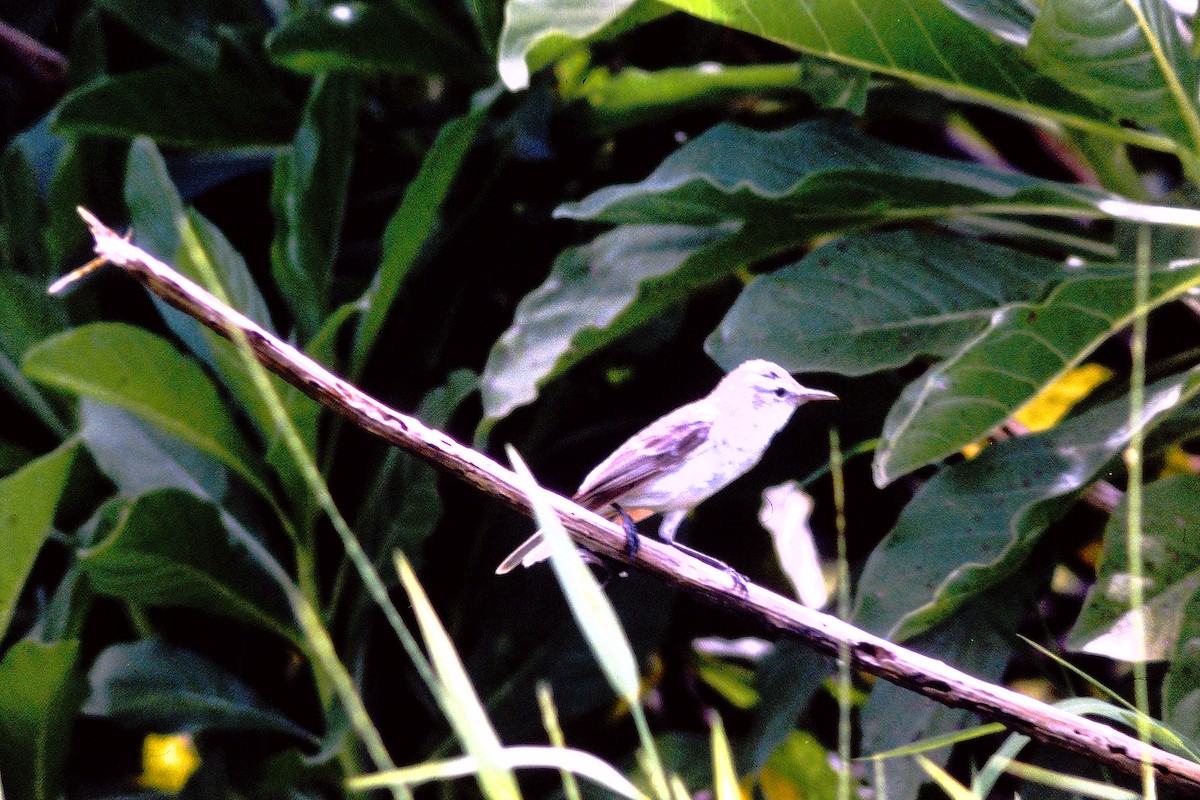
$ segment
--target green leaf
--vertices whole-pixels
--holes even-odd
[[[560,769],[587,778],[611,793],[634,800],[645,800],[646,796],[633,784],[609,764],[589,753],[575,749],[543,746],[516,746],[503,748],[500,752],[502,763],[510,769],[527,768]],[[346,782],[347,788],[358,791],[395,786],[415,787],[432,781],[441,781],[474,774],[480,770],[479,760],[472,756],[461,756],[444,760],[432,760],[410,767],[354,777]]]
[[[46,396],[22,374],[18,365],[31,346],[66,326],[67,320],[62,303],[48,296],[43,285],[27,276],[0,268],[0,385],[27,408],[50,430],[64,438],[69,434],[69,430],[59,417],[59,413]]]
[[[79,642],[74,639],[48,643],[25,638],[11,647],[0,663],[0,769],[6,796],[36,800],[55,800],[61,796],[64,779],[64,767],[70,749],[71,733],[77,709],[83,697],[83,681],[76,668],[79,654]]]
[[[251,689],[227,671],[204,656],[157,639],[145,639],[137,642],[108,646],[97,657],[88,674],[91,692],[81,711],[85,714],[112,718],[124,725],[165,731],[248,730],[282,734],[316,743],[315,737],[270,707]]]
[[[909,638],[950,616],[959,608],[1021,567],[1047,526],[1067,512],[1089,485],[1115,466],[1129,439],[1129,405],[1125,398],[1086,411],[1041,434],[1025,436],[989,445],[976,458],[944,469],[923,486],[902,513],[894,528],[872,553],[860,578],[855,618],[858,625],[896,640]],[[1147,429],[1147,453],[1200,427],[1200,373],[1193,371],[1148,385],[1142,423]]]
[[[660,225],[630,226],[603,234],[588,245],[566,250],[558,257],[546,281],[519,303],[511,326],[494,345],[480,379],[485,414],[479,430],[485,433],[493,423],[536,398],[539,388],[587,356],[657,316],[698,289],[724,278],[740,265],[747,252],[735,246],[713,247],[724,240],[737,239],[729,226],[693,227]]]
[[[795,727],[796,720],[825,682],[835,667],[832,660],[809,647],[791,639],[780,639],[775,644],[771,652],[759,662],[755,675],[759,699],[751,727],[742,741],[739,765],[744,773],[757,771],[778,747],[785,742]]]
[[[15,143],[6,148],[0,160],[0,269],[18,272],[32,279],[45,280],[50,276],[50,263],[44,240],[46,213],[33,167],[21,146]]]
[[[785,739],[766,762],[759,776],[759,781],[767,797],[802,797],[808,800],[834,800],[837,796],[838,776],[830,762],[830,754],[811,734],[799,731],[790,731]]]
[[[1124,661],[1168,661],[1169,669],[1164,689],[1165,721],[1194,741],[1200,741],[1200,659],[1196,654],[1196,643],[1200,638],[1200,624],[1195,615],[1200,606],[1200,477],[1182,474],[1146,485],[1143,495],[1143,531],[1144,605],[1141,610],[1145,639],[1138,641],[1130,601],[1130,581],[1126,499],[1114,511],[1105,530],[1103,552],[1094,583],[1066,642],[1069,649]]]
[[[392,552],[399,550],[414,566],[420,563],[423,543],[433,534],[442,516],[443,506],[438,490],[438,471],[427,462],[396,447],[389,447],[381,465],[374,473],[370,488],[362,503],[354,526],[365,551],[372,555],[373,561],[386,585],[394,585],[396,578],[392,563]],[[434,429],[445,429],[451,415],[461,402],[478,389],[478,376],[466,369],[452,372],[445,384],[429,392],[418,407],[416,417]]]
[[[366,310],[356,333],[351,363],[351,376],[359,376],[363,370],[395,300],[408,274],[438,222],[440,209],[461,167],[463,161],[486,119],[490,105],[484,105],[444,125],[427,152],[417,173],[406,189],[402,200],[389,221],[383,237],[383,258],[370,287],[358,302]]]
[[[609,684],[621,699],[633,706],[639,703],[639,683],[637,663],[628,639],[612,606],[583,561],[555,512],[544,497],[544,493],[514,448],[506,445],[506,451],[514,468],[519,486],[532,505],[539,530],[550,547],[550,562],[576,621]]]
[[[273,274],[305,341],[315,333],[325,316],[334,263],[338,248],[353,157],[359,107],[358,80],[348,75],[321,75],[313,82],[300,127],[291,146],[276,157],[272,198],[276,222],[271,251]]]
[[[1086,267],[1078,277],[1062,281],[1043,301],[1012,304],[993,317],[989,329],[907,387],[888,413],[873,465],[877,485],[883,486],[906,473],[954,453],[988,433],[1049,384],[1083,360],[1099,344],[1133,319],[1135,269],[1123,266],[1105,267]],[[1190,260],[1154,269],[1150,276],[1149,308],[1156,308],[1200,284],[1200,262]]]
[[[244,259],[213,224],[192,209],[186,208],[167,170],[166,163],[152,141],[141,136],[131,144],[123,191],[135,234],[134,243],[203,286],[206,279],[181,243],[181,226],[190,226],[201,242],[220,283],[232,306],[268,331],[275,331],[267,305]],[[274,424],[268,408],[255,387],[233,345],[189,316],[151,295],[154,304],[171,330],[187,344],[188,348],[214,370],[266,439],[274,435]],[[281,388],[287,385],[275,379]]]
[[[76,453],[76,445],[71,443],[33,461],[0,481],[0,561],[0,638],[7,630],[26,580],[47,537],[52,531],[56,508],[65,490]]]
[[[1165,0],[1045,0],[1034,24],[1025,55],[1045,73],[1117,117],[1130,120],[1144,127],[1160,130],[1194,153],[1200,149],[1200,121],[1195,100],[1199,70],[1181,31],[1181,15]]]
[[[586,102],[589,118],[600,132],[607,133],[700,109],[729,104],[750,94],[771,98],[807,94],[825,108],[848,108],[860,111],[865,98],[865,73],[842,70],[832,65],[813,59],[790,63],[737,66],[726,66],[709,62],[689,67],[663,69],[650,72],[634,68],[625,68],[614,74],[605,66],[590,70],[576,91],[562,94],[565,101],[579,97]]]
[[[1048,283],[1068,275],[1056,263],[1010,249],[933,232],[904,230],[880,233],[852,234],[816,249],[796,263],[755,278],[745,288],[704,347],[717,363],[728,369],[750,358],[767,358],[794,372],[826,371],[856,376],[902,366],[921,355],[947,356],[984,329],[992,316],[1006,304],[1040,295]]]
[[[718,125],[681,147],[640,183],[604,187],[578,202],[561,205],[555,212],[558,217],[615,223],[708,225],[739,219],[749,227],[777,229],[776,238],[801,243],[818,234],[862,226],[968,215],[1044,215],[1073,217],[1106,217],[1193,227],[1200,225],[1200,211],[1134,203],[1096,189],[1044,180],[918,153],[872,139],[842,118],[820,118],[778,131],[758,131],[731,124]]]
[[[481,53],[466,44],[466,40],[453,29],[426,10],[423,14],[398,2],[373,3],[352,1],[338,3],[319,9],[305,9],[291,15],[267,37],[267,52],[275,62],[293,71],[314,75],[330,71],[352,70],[370,73],[385,71],[406,74],[434,73],[483,84],[491,79],[492,71]]]
[[[1143,498],[1143,560],[1145,572],[1145,605],[1142,612],[1147,641],[1134,641],[1130,604],[1130,584],[1126,497],[1112,514],[1104,534],[1104,548],[1096,578],[1081,612],[1069,635],[1067,645],[1071,649],[1131,662],[1167,660],[1177,647],[1185,608],[1190,599],[1200,591],[1200,477],[1184,475],[1164,479],[1145,486]]]
[[[665,4],[713,22],[746,31],[804,53],[911,82],[918,86],[1027,116],[1048,118],[1125,141],[1135,139],[1151,147],[1170,150],[1171,144],[1160,137],[1124,130],[1110,114],[1049,79],[1023,59],[1021,53],[948,9],[940,0],[914,0],[849,6],[842,0],[809,0],[800,10],[789,0],[665,0]],[[529,57],[549,47],[552,58],[565,49],[564,40],[578,40],[603,27],[630,6],[629,1],[589,0],[526,0],[508,3],[500,53],[501,76],[511,90],[528,84],[527,59],[535,69],[549,59]]]
[[[98,467],[116,486],[120,495],[128,500],[161,488],[177,488],[219,504],[224,500],[228,486],[228,472],[219,462],[175,437],[165,433],[143,418],[123,409],[82,397],[79,402],[79,436]]]
[[[263,480],[261,466],[243,439],[211,381],[200,368],[164,340],[140,328],[116,323],[94,323],[64,332],[35,346],[26,356],[24,370],[33,380],[131,411],[220,461],[268,498],[271,492]]]
[[[914,650],[990,683],[999,684],[1012,656],[1012,642],[1018,626],[1044,591],[1051,575],[1049,560],[1020,571],[970,602],[951,618],[923,633],[908,644]],[[976,723],[976,718],[969,710],[952,708],[885,681],[878,681],[872,688],[868,702],[861,712],[862,752],[869,756],[953,733]],[[892,758],[882,764],[882,776],[888,797],[898,800],[914,800],[927,777],[911,758]],[[952,751],[946,747],[926,755],[939,766],[946,766]]]
[[[528,88],[530,74],[556,58],[571,47],[571,43],[600,32],[637,4],[637,0],[613,0],[609,2],[578,2],[574,0],[510,0],[505,6],[505,16],[499,44],[499,70],[502,81],[511,91]],[[642,6],[658,6],[658,3],[641,3]]]
[[[215,506],[182,490],[163,488],[124,504],[113,524],[113,529],[99,544],[79,551],[78,560],[98,592],[132,602],[151,606],[196,608],[209,613],[230,617],[272,632],[298,645],[302,637],[292,626],[290,608],[283,589],[260,563],[260,557],[231,535]]]
[[[134,72],[105,77],[75,89],[58,104],[53,128],[56,132],[76,136],[90,135],[129,138],[144,134],[162,145],[217,148],[278,145],[287,142],[296,128],[297,110],[278,87],[259,69],[246,65],[230,65],[215,71],[198,70],[182,64],[169,63]]]
[[[968,20],[1006,42],[1023,47],[1027,44],[1039,7],[1035,0],[941,0],[946,6]]]
[[[145,40],[196,69],[209,70],[215,69],[220,59],[220,41],[216,34],[213,3],[190,0],[170,0],[149,6],[135,0],[97,0],[96,5],[120,20]]]
[[[512,770],[503,759],[501,742],[449,636],[435,612],[409,563],[399,551],[395,555],[395,569],[409,599],[439,684],[432,689],[440,694],[438,701],[466,753],[476,759],[478,781],[484,795],[492,800],[520,797],[520,793]]]

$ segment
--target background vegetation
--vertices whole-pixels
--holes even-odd
[[[381,761],[318,662],[313,624],[323,623],[394,764],[417,764],[460,752],[450,723],[350,565],[264,394],[232,346],[108,272],[61,299],[45,296],[49,281],[90,257],[77,204],[133,231],[134,242],[200,280],[211,267],[232,305],[380,398],[496,455],[513,442],[543,484],[566,492],[621,439],[661,413],[708,391],[724,369],[748,357],[770,357],[843,401],[802,410],[759,468],[702,507],[684,530],[693,544],[782,592],[793,591],[756,519],[765,486],[801,480],[817,501],[811,527],[827,559],[835,552],[829,435],[835,425],[847,452],[845,504],[854,622],[991,681],[1017,684],[1053,700],[1100,693],[1061,658],[1150,709],[1184,752],[1200,744],[1200,479],[1186,443],[1200,426],[1195,191],[1200,165],[1194,18],[1162,0],[910,0],[848,3],[843,0],[497,0],[286,3],[281,0],[47,2],[5,9],[0,206],[0,653],[0,780],[8,797],[106,797],[179,790],[162,752],[194,754],[187,796],[328,796]],[[495,563],[532,529],[528,520],[326,414],[277,383],[289,418],[385,585],[399,592],[396,550],[412,563],[505,744],[546,740],[533,685],[547,680],[568,741],[634,773],[634,725],[580,636],[548,569],[495,578]],[[692,647],[696,637],[769,635],[635,574],[606,584],[640,664],[643,697],[664,759],[693,792],[711,785],[709,712],[724,716],[744,785],[768,797],[834,797],[835,699],[829,662],[787,642],[762,655],[714,656]],[[886,684],[857,681],[852,753],[870,755],[974,725],[972,718]],[[892,798],[915,797],[928,774],[905,756],[855,774]],[[999,742],[985,738],[929,754],[965,779]],[[1065,754],[1031,747],[1021,757],[1055,770],[1120,782]],[[527,794],[558,792],[554,772],[521,773]],[[1123,453],[1144,433],[1145,459],[1128,475]],[[1049,386],[1071,401],[1026,407]],[[481,791],[465,779],[440,785],[447,796]],[[1063,795],[1010,778],[1023,797]],[[1128,335],[1139,308],[1149,312],[1148,333]],[[1145,647],[1128,608],[1145,606]],[[967,459],[1002,424],[1009,432]],[[512,785],[480,780],[491,797]]]

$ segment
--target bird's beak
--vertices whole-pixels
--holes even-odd
[[[798,402],[807,402],[815,400],[836,400],[840,399],[834,393],[816,389],[812,389],[805,387],[798,397]]]

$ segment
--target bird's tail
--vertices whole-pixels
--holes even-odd
[[[506,574],[518,566],[526,567],[547,559],[550,554],[548,545],[541,533],[535,533],[504,559],[494,572],[498,575]]]

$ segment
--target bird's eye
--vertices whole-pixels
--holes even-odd
[[[785,396],[786,391],[783,387],[779,387],[774,390],[774,396],[781,398]]]

